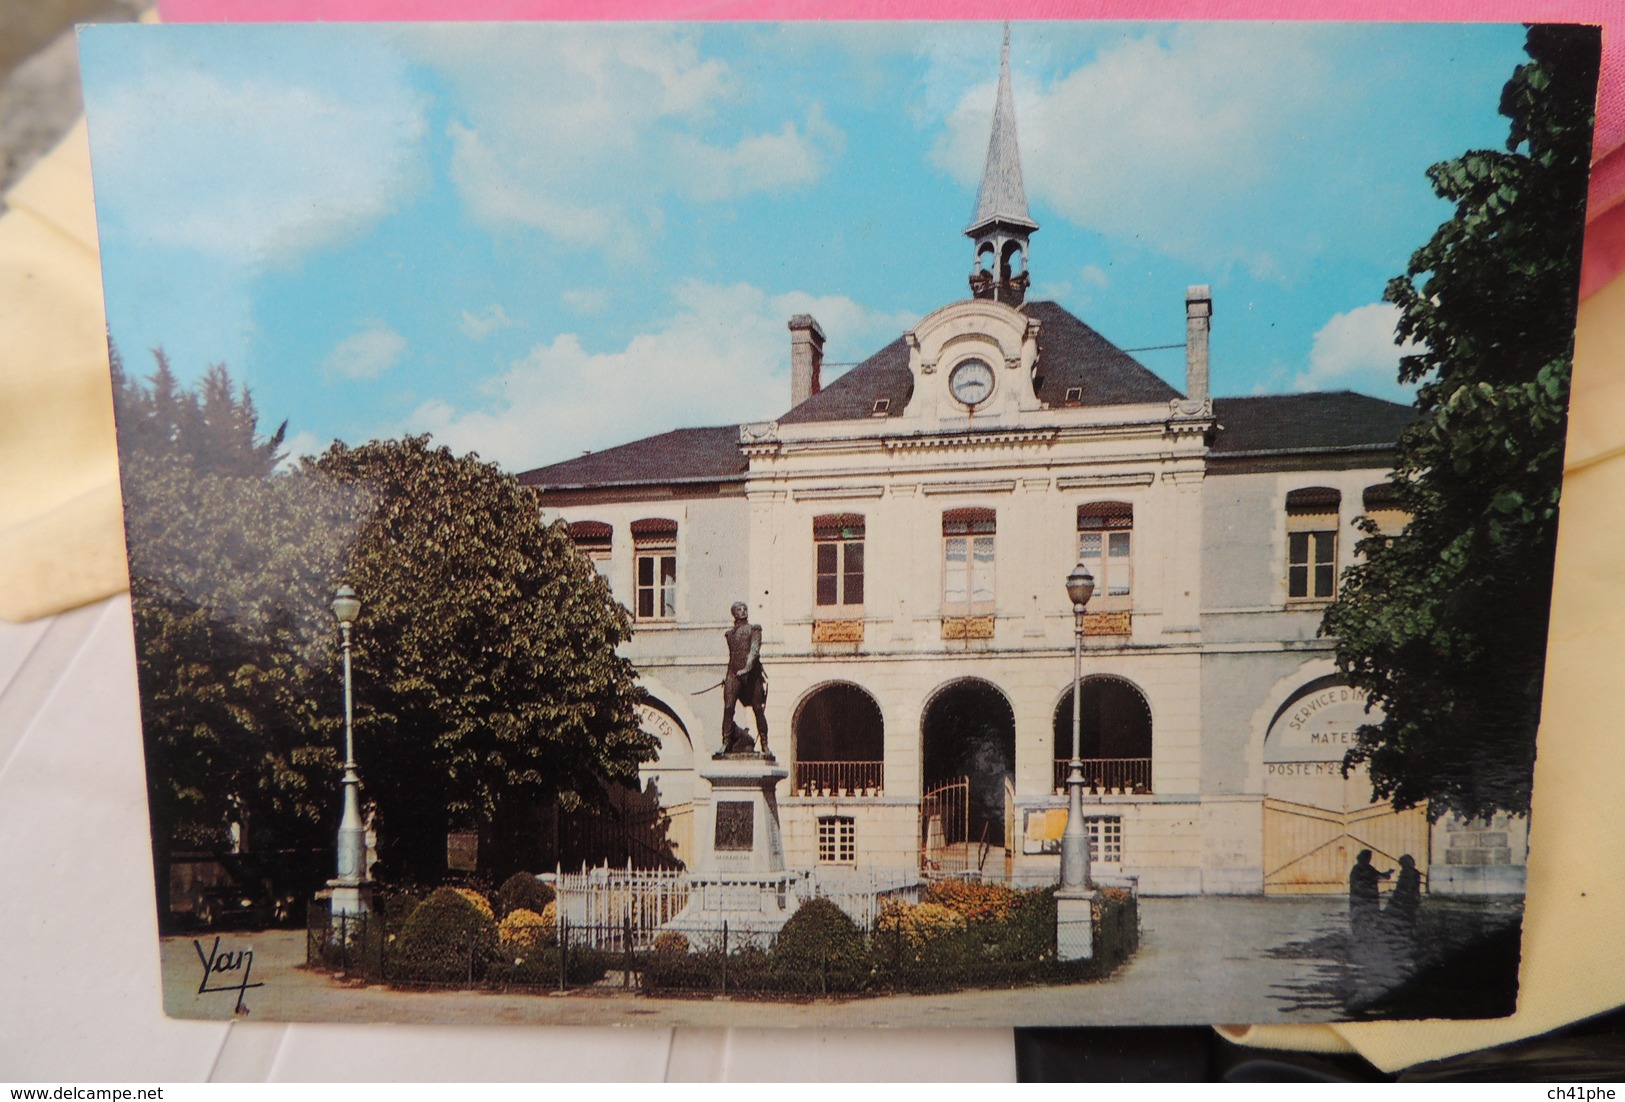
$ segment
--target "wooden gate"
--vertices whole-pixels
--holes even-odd
[[[963,874],[978,866],[972,855],[968,837],[970,788],[968,777],[960,777],[926,791],[920,804],[920,869],[924,876],[949,876]]]
[[[1386,803],[1345,811],[1268,798],[1264,800],[1263,849],[1265,894],[1339,894],[1347,891],[1349,873],[1360,850],[1371,849],[1378,869],[1397,868],[1399,855],[1411,854],[1425,878],[1429,862],[1429,825],[1424,806],[1397,813]]]

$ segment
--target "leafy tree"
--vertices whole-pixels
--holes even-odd
[[[1369,762],[1375,795],[1403,808],[1426,802],[1434,819],[1451,810],[1467,817],[1528,810],[1543,676],[1599,46],[1595,28],[1535,26],[1527,33],[1528,56],[1505,87],[1499,108],[1512,121],[1505,151],[1475,150],[1428,170],[1436,193],[1455,205],[1455,213],[1412,258],[1406,274],[1391,281],[1384,297],[1402,310],[1396,338],[1421,347],[1401,360],[1400,379],[1419,383],[1416,424],[1400,437],[1392,484],[1410,520],[1402,535],[1386,538],[1369,519],[1362,522],[1361,563],[1350,570],[1321,630],[1336,637],[1338,667],[1383,710],[1383,722],[1364,726],[1344,768]]]
[[[338,755],[315,724],[310,671],[332,665],[332,628],[326,604],[348,540],[363,514],[357,503],[306,472],[275,473],[282,430],[263,438],[248,392],[235,390],[223,366],[209,370],[196,393],[179,386],[162,352],[147,386],[127,376],[115,347],[112,357],[146,762],[160,900],[167,906],[169,854],[173,848],[221,849],[228,821],[240,823],[249,849],[310,850],[325,843],[322,821],[330,816]]]
[[[567,808],[603,801],[607,781],[635,781],[637,765],[654,757],[654,740],[640,729],[632,706],[640,697],[632,665],[615,651],[630,635],[630,619],[561,526],[543,524],[534,499],[514,479],[472,456],[459,458],[419,436],[351,447],[336,443],[310,467],[331,485],[365,489],[373,505],[350,556],[345,577],[365,602],[355,636],[356,741],[364,784],[381,808],[380,844],[395,871],[430,880],[444,871],[446,829],[478,829],[484,844],[483,864],[518,867],[536,859],[518,840],[534,834],[535,817],[556,801]]]

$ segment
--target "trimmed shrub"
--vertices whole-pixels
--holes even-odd
[[[865,938],[859,926],[835,904],[826,898],[814,898],[803,903],[785,924],[775,940],[771,955],[775,967],[785,966],[818,968],[825,962],[831,967],[848,968],[860,965],[866,954]]]
[[[484,897],[467,889],[439,888],[413,910],[395,944],[391,955],[395,973],[400,979],[418,982],[470,982],[483,977],[498,948],[498,932],[487,902],[483,909]]]
[[[868,975],[867,946],[863,931],[837,905],[824,897],[805,901],[790,918],[774,940],[769,962],[771,975],[765,978],[765,985],[777,990],[810,994],[858,990],[866,983]],[[745,987],[751,978],[741,975],[738,986]]]
[[[652,948],[655,953],[666,955],[682,955],[690,952],[690,941],[681,931],[666,930],[657,935],[653,941]]]
[[[927,902],[912,904],[894,901],[884,905],[877,918],[876,927],[882,941],[900,938],[902,942],[912,948],[916,948],[929,941],[934,941],[964,930],[966,926],[965,917],[941,903]]]
[[[485,895],[474,889],[465,887],[454,887],[453,891],[460,895],[487,917],[495,921],[496,917],[494,910],[489,900]]]
[[[514,911],[524,909],[540,914],[548,904],[555,900],[556,894],[552,886],[541,881],[528,872],[517,872],[504,881],[495,894],[492,901],[498,918],[503,918]]]
[[[490,981],[496,984],[545,987],[556,987],[559,981],[560,963],[560,948],[548,946],[505,957],[491,964],[488,975]],[[566,982],[571,985],[591,985],[603,979],[613,960],[619,960],[619,954],[611,954],[582,947],[570,947],[565,958]]]
[[[940,905],[957,914],[969,922],[1002,922],[1011,918],[1019,903],[1019,893],[1006,886],[969,880],[949,879],[934,882],[927,887],[921,902]]]
[[[498,931],[505,957],[513,953],[520,953],[556,944],[556,903],[551,902],[546,905],[541,913],[522,908],[511,911],[499,924]]]

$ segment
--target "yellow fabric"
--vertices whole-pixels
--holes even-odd
[[[127,587],[105,331],[86,132],[82,120],[51,154],[41,160],[5,197],[9,209],[0,219],[0,619],[23,621],[69,609],[119,592]]]
[[[1544,717],[1537,762],[1520,1005],[1515,1017],[1495,1021],[1227,1027],[1224,1035],[1252,1044],[1359,1053],[1387,1071],[1529,1036],[1625,1003],[1625,940],[1612,936],[1625,905],[1625,885],[1612,847],[1625,835],[1625,805],[1611,789],[1625,769],[1625,750],[1611,692],[1616,656],[1625,652],[1625,579],[1618,552],[1625,539],[1625,363],[1625,282],[1622,277],[1581,307]],[[11,209],[0,218],[0,587],[0,619],[30,619],[117,593],[127,586],[86,134],[82,123],[6,197]]]
[[[1315,1026],[1224,1027],[1221,1034],[1246,1044],[1319,1051],[1353,1050],[1387,1071],[1537,1035],[1625,1003],[1625,941],[1616,936],[1625,904],[1625,883],[1615,845],[1625,833],[1625,806],[1612,787],[1625,768],[1625,750],[1612,686],[1619,654],[1625,653],[1625,577],[1619,552],[1625,540],[1625,414],[1625,280],[1622,276],[1585,301],[1580,310],[1542,724],[1538,739],[1518,1012],[1510,1018],[1485,1021],[1376,1022]]]

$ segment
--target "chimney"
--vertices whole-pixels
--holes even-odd
[[[821,369],[825,335],[818,323],[811,315],[799,314],[792,317],[787,325],[792,335],[790,359],[792,382],[791,404],[793,408],[819,392],[821,388]]]
[[[1188,288],[1186,296],[1187,326],[1187,398],[1192,402],[1200,403],[1209,399],[1209,335],[1211,326],[1212,300],[1210,285],[1195,285]]]

